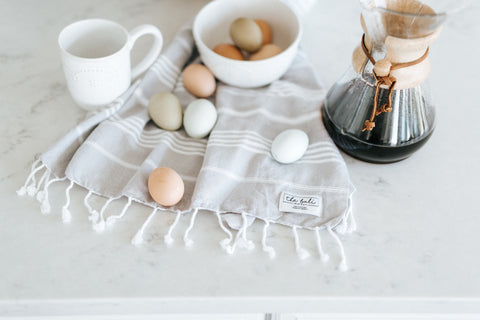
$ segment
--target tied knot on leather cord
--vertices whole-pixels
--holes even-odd
[[[364,53],[374,66],[373,71],[373,75],[375,79],[375,90],[373,110],[369,119],[365,121],[362,132],[367,130],[370,131],[375,127],[375,117],[382,113],[392,111],[391,102],[391,96],[396,83],[396,78],[391,75],[391,71],[394,70],[411,66],[422,62],[428,55],[428,48],[422,56],[414,61],[403,63],[393,63],[386,59],[384,59],[377,61],[373,58],[366,46],[365,41],[365,34],[362,35],[362,48]],[[380,88],[383,85],[388,86],[388,98],[387,103],[382,105],[378,109],[378,104]]]

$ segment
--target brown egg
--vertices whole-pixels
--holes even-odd
[[[216,45],[213,49],[213,51],[218,54],[227,58],[238,60],[244,60],[244,58],[240,50],[235,46],[231,44],[224,43]]]
[[[200,64],[191,64],[184,69],[183,76],[182,78],[185,89],[192,94],[199,98],[206,98],[212,95],[216,89],[216,85],[215,78],[211,71],[206,67]]]
[[[230,35],[233,41],[239,48],[244,50],[248,52],[255,52],[261,47],[262,43],[262,33],[260,28],[252,19],[246,18],[238,18],[231,24],[230,29]]]
[[[262,45],[261,49],[251,55],[249,60],[260,60],[269,58],[274,56],[282,52],[282,49],[276,45],[272,44],[267,44],[263,46]]]
[[[262,34],[262,43],[263,45],[272,43],[272,37],[273,39],[271,27],[270,26],[266,21],[258,19],[254,19],[255,23],[260,27]]]
[[[184,192],[184,183],[182,179],[178,173],[174,170],[170,168],[164,167],[160,167],[153,170],[148,179],[148,190],[154,201],[158,203],[163,206],[172,206],[178,203],[182,199]]]

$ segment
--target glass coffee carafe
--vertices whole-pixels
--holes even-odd
[[[352,65],[342,77],[329,90],[322,111],[323,121],[328,132],[337,145],[348,154],[360,159],[377,163],[389,163],[404,159],[423,146],[432,134],[435,126],[435,110],[425,81],[431,68],[428,57],[430,44],[436,40],[447,16],[456,2],[433,0],[427,3],[414,0],[362,0],[361,23],[364,33],[359,45],[353,52]]]

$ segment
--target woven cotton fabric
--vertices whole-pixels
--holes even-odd
[[[343,232],[354,227],[351,212],[351,196],[354,190],[343,158],[329,137],[322,123],[320,112],[325,92],[306,56],[301,50],[288,71],[282,78],[265,87],[254,89],[242,89],[219,83],[216,92],[210,99],[218,110],[218,120],[209,137],[202,139],[190,138],[183,129],[173,132],[160,129],[149,118],[147,107],[150,96],[161,91],[170,91],[176,95],[184,108],[196,98],[185,90],[182,83],[182,70],[192,62],[199,63],[190,26],[179,31],[175,39],[141,79],[135,83],[120,97],[106,108],[90,115],[40,157],[40,162],[46,169],[46,177],[37,183],[34,178],[40,167],[34,168],[29,178],[32,182],[29,194],[39,190],[38,200],[42,203],[42,212],[49,213],[48,186],[57,180],[66,179],[71,182],[70,188],[77,185],[87,189],[90,193],[105,197],[110,201],[123,197],[161,210],[173,211],[179,215],[188,213],[213,212],[234,228],[243,228],[257,218],[268,224],[281,224],[295,228],[305,228],[313,230],[325,229]],[[153,201],[147,189],[148,175],[157,167],[169,167],[178,172],[185,182],[185,195],[176,206],[164,208]],[[310,143],[304,157],[292,164],[281,164],[275,161],[270,152],[272,140],[282,131],[291,128],[302,129],[308,134]],[[306,197],[311,196],[320,201],[321,209],[318,214],[281,211],[279,205],[286,193]],[[96,210],[89,208],[94,226],[103,226],[106,218]],[[221,228],[226,229],[219,218]]]
[[[214,211],[242,213],[271,222],[313,229],[327,225],[333,228],[345,218],[349,207],[349,198],[353,190],[344,161],[323,126],[320,114],[320,108],[325,92],[320,85],[311,66],[304,54],[300,52],[287,73],[279,80],[266,87],[257,89],[241,89],[222,84],[218,85],[216,102],[219,115],[218,121],[208,140],[204,161],[198,177],[193,199],[193,206]],[[272,141],[278,134],[287,129],[300,129],[305,131],[309,137],[310,144],[304,156],[293,164],[282,164],[274,160],[270,152]],[[279,203],[282,192],[302,196],[313,196],[319,199],[323,209],[318,216],[307,214],[283,212],[279,210]]]

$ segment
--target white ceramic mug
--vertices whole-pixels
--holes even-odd
[[[111,102],[125,91],[130,85],[132,80],[138,76],[151,66],[158,56],[163,46],[163,38],[159,29],[152,25],[140,25],[129,32],[122,26],[112,21],[101,19],[90,19],[78,21],[69,25],[62,30],[58,38],[62,63],[68,88],[74,101],[81,107],[87,110],[94,110]],[[136,40],[146,34],[153,35],[154,39],[152,47],[143,59],[135,67],[131,68],[131,62],[130,53]]]

